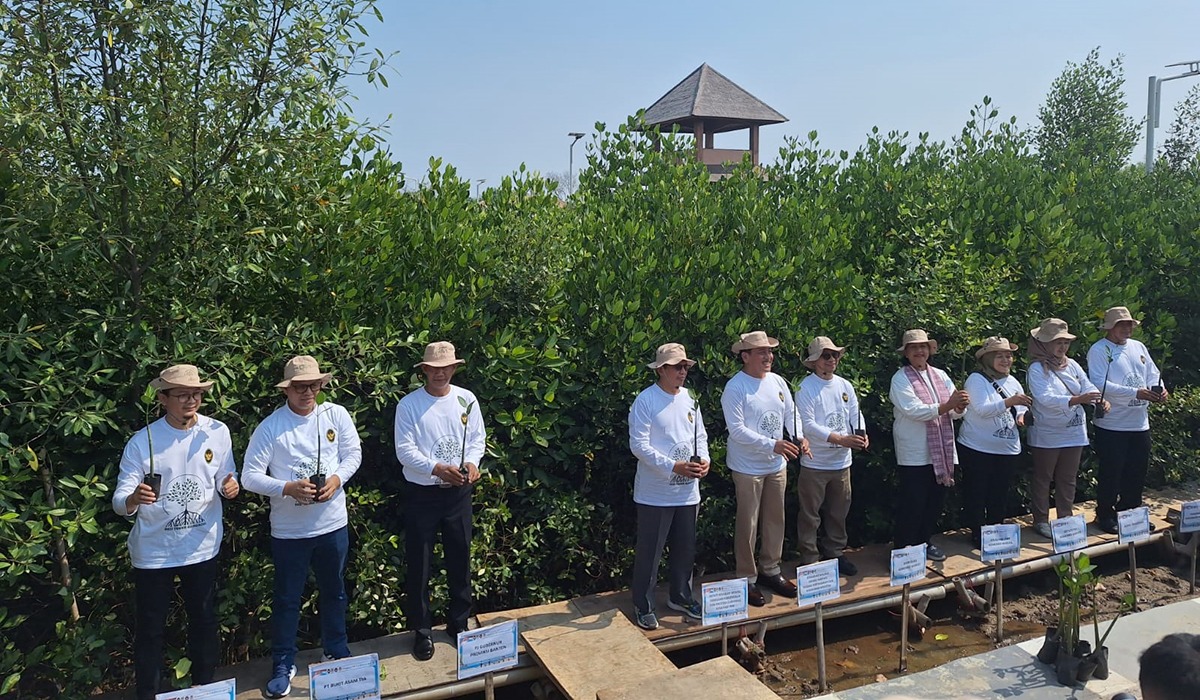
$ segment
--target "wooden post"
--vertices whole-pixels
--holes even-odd
[[[705,141],[705,133],[703,120],[697,120],[694,124],[693,130],[695,142],[696,156],[697,161],[703,162],[702,155],[703,148]]]
[[[484,683],[484,690],[485,700],[495,700],[494,672],[489,672],[485,674]]]
[[[750,126],[750,135],[749,142],[753,166],[759,165],[759,125],[755,124]]]
[[[907,651],[908,629],[910,598],[910,586],[912,585],[907,583],[903,585],[902,594],[902,609],[900,658],[898,671],[904,674],[907,670]]]
[[[1137,596],[1137,578],[1136,547],[1135,543],[1131,542],[1128,545],[1130,564],[1130,570],[1131,590],[1133,597],[1133,606],[1132,610],[1135,612],[1139,611]]]
[[[823,607],[821,601],[815,604],[815,630],[817,646],[819,692],[824,693],[828,691],[827,681],[826,658],[823,630]]]
[[[721,642],[722,656],[728,656],[728,637],[729,623],[723,621],[721,631]]]
[[[996,560],[994,568],[995,598],[994,602],[996,614],[996,642],[1001,643],[1003,639],[1003,583],[1002,570],[1003,564],[1002,560]]]
[[[1190,566],[1189,589],[1189,595],[1195,594],[1196,590],[1197,559],[1198,543],[1200,543],[1200,532],[1192,532],[1189,539],[1190,551]]]

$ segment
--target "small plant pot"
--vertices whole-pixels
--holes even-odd
[[[314,498],[314,500],[320,500],[320,491],[325,487],[327,478],[325,474],[314,474],[309,477],[309,482],[317,489],[317,494]]]
[[[1051,626],[1046,628],[1046,630],[1043,644],[1036,656],[1041,663],[1048,664],[1054,664],[1058,655],[1059,641],[1057,627]]]
[[[161,474],[154,473],[156,474],[148,474],[144,476],[143,482],[152,489],[155,499],[159,499],[162,480]]]
[[[1094,672],[1097,664],[1091,652],[1090,642],[1080,641],[1077,645],[1075,652],[1075,657],[1079,659],[1076,677],[1077,682],[1085,683],[1092,678]]]
[[[1098,680],[1106,680],[1109,676],[1108,649],[1105,645],[1094,651],[1091,656],[1095,659],[1096,664],[1092,674],[1092,677]]]
[[[1076,686],[1081,659],[1070,653],[1064,648],[1060,647],[1055,663],[1057,680],[1062,685],[1068,687]]]

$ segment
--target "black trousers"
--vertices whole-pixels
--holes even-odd
[[[211,683],[218,663],[219,639],[215,600],[218,559],[214,557],[207,561],[179,567],[156,569],[134,569],[136,612],[134,647],[134,661],[136,680],[136,697],[140,700],[152,700],[159,691],[160,674],[163,663],[163,643],[165,626],[175,588],[175,578],[179,577],[179,586],[188,620],[188,657],[192,662],[193,684]]]
[[[429,594],[429,586],[434,546],[438,533],[441,533],[450,596],[447,625],[452,629],[466,630],[471,604],[469,555],[472,535],[472,486],[455,487],[421,486],[408,483],[405,515],[407,623],[408,628],[429,636],[432,625]]]
[[[920,466],[898,466],[899,481],[894,524],[894,547],[899,548],[928,542],[932,534],[936,531],[937,523],[941,513],[947,488],[937,484],[933,465]]]
[[[983,525],[1000,524],[1003,520],[1010,487],[1019,455],[995,454],[977,451],[960,443],[958,447],[962,478],[963,507],[962,512],[963,522],[972,529],[973,534],[978,538]]]
[[[1115,520],[1117,512],[1141,506],[1144,485],[1151,448],[1150,430],[1132,432],[1114,431],[1096,427],[1094,435],[1094,447],[1098,462],[1097,489],[1097,507],[1096,516],[1098,520]]]

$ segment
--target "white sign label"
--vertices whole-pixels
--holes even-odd
[[[1179,527],[1180,533],[1186,533],[1200,531],[1200,501],[1192,501],[1181,504],[1181,518]]]
[[[1123,511],[1118,513],[1118,529],[1119,541],[1124,544],[1143,541],[1149,538],[1150,534],[1149,512],[1148,507],[1144,506]]]
[[[314,700],[378,700],[381,696],[379,658],[377,654],[374,653],[308,665],[310,697]]]
[[[1064,553],[1085,547],[1087,543],[1087,527],[1083,514],[1077,514],[1064,518],[1059,518],[1051,522],[1053,542],[1054,553]]]
[[[981,560],[985,562],[992,562],[1017,558],[1020,551],[1020,527],[1016,524],[1000,524],[996,525],[983,525],[981,535],[982,546],[981,551]]]
[[[458,676],[459,680],[517,666],[518,660],[518,621],[512,620],[473,630],[460,632],[457,639],[458,653]]]
[[[890,586],[899,586],[921,580],[926,576],[926,543],[891,550],[890,567],[891,571]]]
[[[236,684],[234,678],[193,687],[188,689],[155,694],[155,700],[236,700]]]
[[[702,584],[702,625],[710,625],[743,620],[748,618],[748,582],[746,578],[728,580]]]
[[[830,559],[804,566],[798,567],[796,573],[796,580],[798,592],[797,600],[800,607],[840,597],[840,587],[838,565],[837,559]]]

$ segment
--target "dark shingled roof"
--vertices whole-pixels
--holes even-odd
[[[665,131],[678,124],[683,131],[692,131],[695,121],[703,121],[707,133],[717,133],[743,129],[755,124],[770,124],[787,122],[785,117],[737,85],[705,63],[694,71],[645,111],[645,123],[650,126],[658,126]]]

